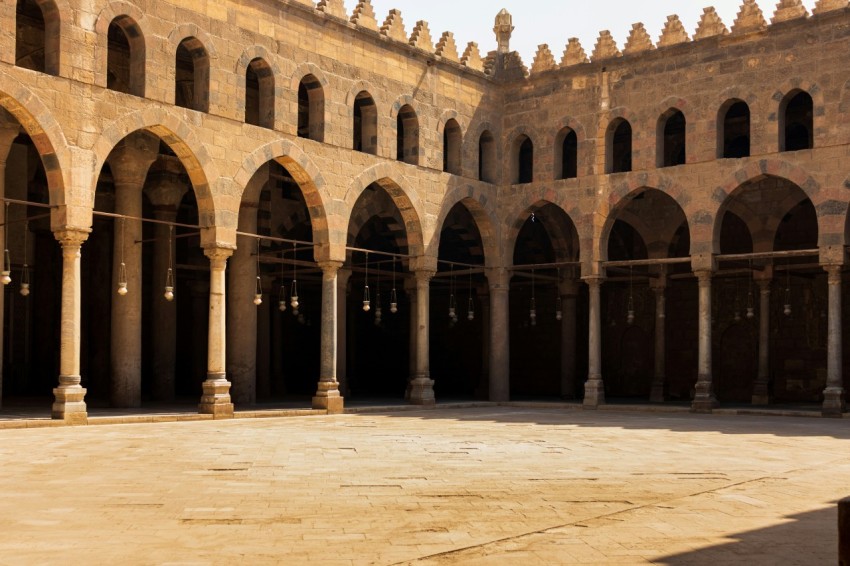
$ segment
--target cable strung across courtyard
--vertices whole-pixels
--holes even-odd
[[[848,0],[817,0],[810,15],[800,0],[781,0],[772,15],[746,0],[730,27],[709,7],[692,33],[671,15],[656,43],[639,23],[621,48],[605,30],[591,51],[570,38],[559,62],[548,45],[541,45],[529,69],[511,48],[512,16],[504,9],[495,16],[496,51],[485,54],[420,21],[410,26],[395,9],[381,22],[369,0],[359,0],[350,14],[341,0],[225,0],[207,3],[131,0],[18,0],[0,5],[0,243],[2,247],[2,404],[51,407],[53,419],[86,424],[90,406],[133,409],[152,404],[198,403],[198,412],[224,418],[259,403],[301,402],[317,410],[340,414],[349,399],[394,399],[428,407],[440,400],[574,400],[594,409],[612,400],[687,405],[699,413],[725,405],[808,406],[839,418],[845,412],[848,364],[842,348],[850,320],[844,273],[850,239],[850,75],[843,54],[850,52]]]

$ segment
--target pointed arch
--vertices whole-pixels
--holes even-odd
[[[440,212],[436,220],[436,228],[431,242],[428,247],[428,255],[438,257],[442,228],[450,211],[458,204],[462,204],[470,213],[474,220],[480,234],[484,251],[485,265],[489,267],[496,265],[499,259],[498,219],[486,194],[470,185],[462,185],[453,188],[444,196]]]

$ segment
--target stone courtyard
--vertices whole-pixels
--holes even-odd
[[[850,420],[591,411],[492,406],[479,408],[420,410],[279,419],[211,420],[196,422],[0,430],[0,563],[5,564],[621,564],[836,564],[837,544],[835,501],[850,492]]]

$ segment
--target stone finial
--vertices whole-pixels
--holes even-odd
[[[611,58],[619,57],[621,54],[609,30],[601,31],[592,55],[592,60],[594,61]]]
[[[755,0],[744,0],[733,26],[731,32],[738,35],[761,31],[767,27],[767,23],[760,8]]]
[[[502,9],[496,16],[495,23],[493,30],[496,35],[498,44],[498,53],[509,53],[510,51],[509,44],[512,32],[515,28],[512,24],[512,16],[506,9]]]
[[[690,39],[687,32],[678,16],[674,14],[667,17],[667,21],[659,38],[658,47],[665,47],[682,43],[688,42]]]
[[[477,43],[473,42],[470,42],[465,49],[461,58],[461,64],[471,69],[484,72],[484,66]]]
[[[705,39],[711,37],[727,35],[729,33],[727,28],[717,13],[714,7],[704,8],[704,12],[694,36],[694,40]]]
[[[578,38],[570,38],[564,52],[560,65],[563,68],[588,62],[587,56]]]
[[[378,31],[378,26],[374,11],[370,0],[359,0],[355,8],[351,17],[350,22],[354,24],[374,31]]]
[[[774,15],[770,22],[774,24],[794,19],[803,18],[807,17],[808,13],[801,0],[781,0],[777,5]]]
[[[427,21],[421,20],[416,23],[410,38],[409,44],[417,48],[421,49],[430,53],[434,53],[434,48]]]
[[[408,38],[404,26],[401,13],[398,9],[391,9],[379,32],[391,39],[406,43],[408,42]]]
[[[316,6],[317,10],[324,12],[327,14],[343,19],[348,19],[343,2],[343,0],[320,0]]]
[[[848,0],[818,0],[813,10],[813,14],[816,15],[827,12],[846,8],[848,5]]]
[[[532,63],[531,70],[531,74],[548,71],[558,68],[553,55],[547,44],[542,44],[538,46],[538,50]]]
[[[632,25],[632,30],[623,50],[623,54],[631,54],[638,53],[654,49],[654,46],[650,37],[645,28],[643,23],[636,23]]]
[[[459,62],[459,58],[457,46],[452,32],[444,32],[436,46],[436,54],[444,59],[455,62]]]

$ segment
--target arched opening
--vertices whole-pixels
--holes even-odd
[[[812,403],[820,400],[825,386],[827,335],[826,273],[817,265],[818,249],[818,221],[814,205],[801,188],[786,179],[764,176],[744,183],[727,198],[718,215],[719,272],[712,290],[715,296],[713,314],[717,332],[714,345],[715,371],[715,393],[721,402],[734,403],[759,402]],[[752,254],[763,254],[752,259],[724,259],[730,254]],[[766,365],[761,367],[759,354],[762,347],[767,349]],[[811,255],[797,256],[807,250]]]
[[[399,208],[388,191],[393,185],[388,181],[372,183],[362,193],[353,207],[348,232],[348,247],[358,249],[349,253],[348,263],[352,272],[346,304],[346,387],[352,399],[379,398],[398,400],[404,399],[409,382],[415,370],[412,339],[411,324],[415,319],[416,293],[413,281],[409,276],[409,249],[406,222]],[[392,312],[390,304],[394,288],[397,307],[396,313]],[[364,309],[367,285],[370,304],[369,311]],[[361,250],[371,250],[368,255]]]
[[[496,145],[494,136],[489,130],[485,130],[479,138],[478,149],[478,179],[484,182],[491,183],[496,183]]]
[[[52,0],[17,0],[16,7],[16,29],[15,60],[17,66],[36,71],[55,75],[59,75],[59,61],[60,17],[58,8]]]
[[[791,93],[782,101],[779,112],[780,120],[780,151],[793,151],[809,149],[813,148],[813,101],[811,96],[806,92],[798,90]]]
[[[488,351],[484,346],[485,325],[489,325],[489,305],[487,301],[487,280],[483,272],[485,258],[482,238],[475,219],[463,202],[458,202],[449,212],[443,224],[440,236],[438,274],[432,282],[431,315],[431,373],[439,378],[435,384],[436,396],[441,399],[487,398],[487,362],[484,358]]]
[[[107,88],[127,94],[143,97],[145,89],[145,42],[140,28],[136,22],[128,16],[124,15],[114,18],[109,26],[107,36]]]
[[[606,169],[606,173],[619,173],[632,171],[632,129],[630,123],[621,117],[612,122],[608,129],[607,144],[607,155],[608,157]]]
[[[696,310],[673,307],[665,309],[665,305],[690,305],[696,298],[696,285],[689,278],[690,231],[684,211],[674,199],[658,189],[644,187],[628,195],[613,210],[609,219],[607,237],[603,237],[607,255],[606,280],[602,288],[602,338],[603,352],[602,369],[607,397],[614,399],[687,400],[693,385],[696,367],[693,350],[697,340],[697,329],[693,322]],[[683,262],[672,262],[677,258],[683,258]]]
[[[182,40],[176,51],[175,84],[175,105],[181,107],[202,112],[207,112],[209,108],[209,56],[204,46],[197,38],[189,37]]]
[[[569,128],[565,128],[556,136],[555,153],[555,167],[557,179],[571,179],[577,177],[578,153],[578,140],[576,132]]]
[[[516,172],[514,176],[515,182],[521,184],[533,182],[534,158],[534,149],[532,140],[523,134],[517,138],[515,145]]]
[[[404,105],[399,111],[397,118],[397,160],[414,165],[418,165],[419,161],[419,125],[418,118],[414,109],[409,105]]]
[[[741,100],[734,99],[729,101],[722,106],[719,114],[718,135],[718,146],[721,150],[718,157],[727,158],[741,158],[750,156],[750,113],[749,106]]]
[[[461,153],[462,141],[462,134],[460,126],[456,120],[450,118],[445,125],[443,135],[443,171],[451,174],[458,175],[462,173]]]
[[[320,142],[324,140],[324,104],[325,100],[324,93],[321,83],[314,75],[308,74],[299,82],[298,97],[298,136]]]
[[[255,58],[249,64],[246,70],[245,115],[245,123],[269,129],[274,129],[275,109],[275,81],[273,71],[270,65],[261,58]]]
[[[377,108],[373,99],[369,93],[365,91],[361,91],[355,98],[353,112],[353,150],[376,155],[378,142],[377,135]]]
[[[587,291],[577,284],[578,278],[579,239],[575,226],[567,214],[559,207],[550,203],[541,202],[534,206],[518,229],[513,256],[514,268],[510,291],[510,398],[517,399],[573,398],[580,395],[583,380],[576,377],[587,374],[587,335],[576,330],[587,327]]]
[[[676,109],[671,109],[659,118],[658,145],[657,155],[659,167],[670,167],[686,164],[686,120],[684,114]]]

